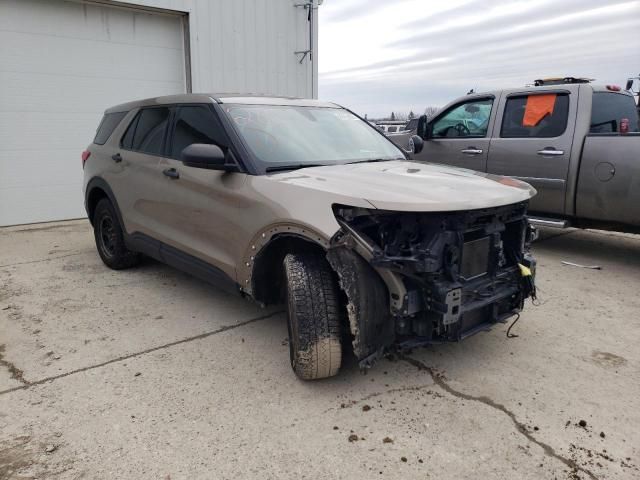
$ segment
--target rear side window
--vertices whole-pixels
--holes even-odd
[[[590,133],[594,134],[609,133],[620,133],[620,125],[626,121],[628,124],[628,132],[639,132],[638,112],[633,97],[626,95],[616,93],[604,92],[596,92],[593,94]]]
[[[97,130],[93,143],[100,145],[104,145],[111,135],[115,129],[126,115],[128,112],[117,112],[113,113],[105,114]]]
[[[130,125],[122,141],[122,147],[147,154],[160,155],[164,154],[164,147],[166,134],[170,112],[169,108],[162,107],[142,109]]]
[[[222,127],[214,113],[206,106],[184,106],[179,109],[176,120],[171,146],[171,157],[177,159],[181,159],[181,152],[188,146],[195,143],[210,144],[216,145],[224,149],[228,146],[228,143]]]
[[[133,138],[137,124],[141,115],[140,111],[134,118],[129,125],[125,134],[122,139],[121,143],[123,148],[130,150],[132,149],[133,142]]]
[[[533,138],[558,137],[564,133],[567,125],[569,105],[569,95],[562,93],[547,93],[531,95],[513,96],[507,99],[501,127],[501,137],[508,138]]]

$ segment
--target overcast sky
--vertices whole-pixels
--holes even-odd
[[[640,0],[536,0],[514,1],[476,0],[325,0],[319,11],[319,98],[337,102],[369,117],[389,115],[391,111],[423,113],[425,106],[441,106],[473,88],[477,91],[523,85],[537,78],[552,76],[584,76],[597,79],[598,83],[614,83],[623,86],[628,76],[640,74]]]

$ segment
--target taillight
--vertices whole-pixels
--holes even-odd
[[[615,92],[621,91],[621,87],[617,85],[606,85],[607,90],[612,91],[617,91]]]
[[[84,170],[84,168],[85,164],[91,154],[91,152],[87,150],[86,150],[82,152],[81,156],[82,162],[82,166]]]

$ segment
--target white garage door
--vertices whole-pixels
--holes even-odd
[[[185,92],[184,36],[181,16],[61,0],[0,0],[0,226],[83,217],[81,153],[92,140],[103,111],[109,106],[135,99]]]

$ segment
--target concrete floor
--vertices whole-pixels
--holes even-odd
[[[513,331],[520,336],[508,340],[505,324],[459,343],[416,351],[404,359],[382,361],[364,376],[350,360],[337,378],[311,383],[299,382],[289,369],[285,319],[278,309],[266,310],[223,293],[161,264],[148,261],[138,268],[118,273],[105,268],[98,258],[87,221],[0,229],[0,478],[109,479],[279,478],[528,479],[640,479],[640,241],[639,237],[582,231],[547,232],[534,249],[539,261],[539,306],[529,305]],[[561,260],[603,266],[601,271],[561,265]]]

